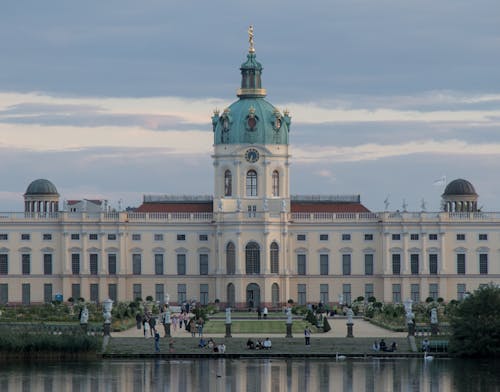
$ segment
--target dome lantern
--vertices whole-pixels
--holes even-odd
[[[58,211],[59,195],[55,186],[51,181],[44,179],[38,179],[30,183],[24,195],[25,213],[50,213]]]

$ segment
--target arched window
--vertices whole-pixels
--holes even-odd
[[[227,244],[226,249],[226,266],[227,274],[235,274],[235,248],[234,244],[231,242]]]
[[[274,170],[272,174],[272,195],[275,197],[279,197],[279,175],[278,171]]]
[[[235,304],[235,288],[234,284],[230,283],[227,286],[227,304],[229,307],[234,308]]]
[[[258,244],[254,242],[250,242],[246,247],[245,251],[246,271],[247,274],[260,274],[260,249]]]
[[[257,196],[257,174],[255,170],[250,170],[247,172],[246,181],[246,195],[249,196]]]
[[[224,174],[224,196],[232,196],[232,174],[230,170],[226,170]]]
[[[279,247],[277,243],[273,242],[270,247],[270,265],[271,273],[279,273]]]
[[[279,287],[277,283],[273,283],[271,288],[272,298],[272,303],[273,307],[278,307],[279,305]]]

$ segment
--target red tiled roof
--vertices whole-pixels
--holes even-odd
[[[360,203],[338,202],[325,202],[303,201],[291,201],[291,212],[325,212],[338,213],[351,212],[355,213],[370,212],[365,206]]]
[[[166,203],[157,202],[153,203],[144,203],[135,210],[135,212],[194,212],[213,212],[213,204],[210,200],[210,202],[200,202],[192,203],[194,202],[184,203],[180,202]]]

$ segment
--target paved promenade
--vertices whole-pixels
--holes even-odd
[[[407,332],[393,332],[376,326],[360,318],[354,318],[353,333],[354,337],[373,338],[384,338],[388,339],[395,338],[403,338],[407,336]],[[347,333],[346,321],[346,317],[329,317],[328,320],[332,328],[329,332],[323,333],[317,333],[313,334],[313,338],[336,338],[345,337]],[[113,332],[111,337],[143,337],[143,331],[135,327],[122,332]],[[268,337],[284,337],[285,333],[285,319],[283,319],[283,334],[251,334],[252,338]],[[191,337],[190,333],[184,330],[171,328],[172,337]],[[204,334],[205,337],[223,337],[225,334]],[[249,337],[249,334],[231,334],[235,337]],[[164,331],[163,326],[159,325],[160,336],[163,337]],[[233,317],[233,321],[239,318]]]

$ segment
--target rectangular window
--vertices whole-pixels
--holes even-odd
[[[133,254],[132,257],[132,262],[133,264],[132,269],[132,273],[135,275],[141,275],[142,271],[142,258],[141,254]]]
[[[486,234],[479,234],[478,237],[479,240],[482,241],[487,241],[488,239],[488,235]]]
[[[429,254],[429,273],[432,274],[437,274],[438,272],[438,255],[436,254]]]
[[[420,285],[418,284],[412,284],[410,285],[411,295],[411,300],[415,303],[416,303],[420,302]]]
[[[305,275],[306,273],[306,255],[304,254],[301,254],[297,255],[297,274],[300,275]]]
[[[410,266],[411,274],[414,275],[418,275],[419,273],[419,254],[411,254],[410,257]]]
[[[200,284],[200,301],[201,305],[205,306],[208,305],[209,299],[209,285],[207,284]]]
[[[108,234],[107,237],[108,240],[111,241],[115,241],[117,238],[116,234]]]
[[[158,275],[163,275],[164,273],[164,255],[162,254],[155,254],[154,256],[155,270],[155,274]]]
[[[328,275],[329,273],[329,255],[327,254],[321,254],[320,257],[320,275]]]
[[[343,275],[350,275],[351,273],[351,255],[349,254],[343,254],[342,257],[342,271]]]
[[[439,285],[436,283],[433,283],[429,284],[429,297],[433,298],[434,302],[435,301],[438,299],[439,295]]]
[[[52,284],[48,283],[49,284],[44,284],[44,292],[43,290],[44,296],[44,303],[50,303],[52,302],[53,294],[52,296],[53,288]]]
[[[393,241],[397,241],[401,240],[401,235],[399,234],[392,234],[392,239]]]
[[[466,284],[460,283],[458,284],[457,285],[457,300],[462,300],[465,298],[466,290]]]
[[[298,304],[303,306],[306,305],[307,298],[306,297],[306,285],[304,284],[299,284],[297,285],[298,299]]]
[[[351,284],[343,284],[343,303],[350,306],[351,304],[352,299],[351,296]]]
[[[98,273],[98,254],[92,253],[89,256],[90,275],[97,275]]]
[[[401,285],[399,284],[392,284],[392,302],[395,303],[401,303]]]
[[[32,272],[29,271],[31,270],[30,265],[31,264],[30,259],[31,259],[30,254],[22,254],[22,274],[24,275],[28,275]]]
[[[459,253],[456,255],[457,269],[457,274],[465,274],[466,272],[466,255],[463,253]]]
[[[23,284],[22,285],[22,304],[25,305],[30,305],[31,302],[30,285],[25,283]]]
[[[8,234],[2,233],[0,235],[0,241],[7,241],[8,239]]]
[[[401,255],[399,254],[392,254],[392,274],[397,275],[399,275],[401,272]]]
[[[374,287],[373,283],[366,283],[365,286],[365,301],[367,301],[372,297],[374,297]]]
[[[71,240],[79,240],[80,238],[80,234],[76,233],[72,233],[71,236]]]
[[[71,256],[72,270],[72,274],[75,275],[79,275],[80,273],[80,254],[76,253],[73,253]]]
[[[114,301],[115,304],[117,301],[117,285],[115,284],[108,284],[108,298]]]
[[[341,239],[342,237],[342,241],[350,241],[351,239],[351,234],[344,233],[343,235],[342,233]]]
[[[459,241],[465,241],[465,234],[456,234],[456,240]]]
[[[91,283],[93,284],[90,284],[90,302],[93,303],[99,303],[99,285],[95,283]]]
[[[419,234],[418,234],[412,233],[414,234],[410,234],[410,240],[414,241],[418,241],[419,239]]]
[[[256,205],[248,205],[247,208],[247,215],[249,218],[256,217]]]
[[[158,302],[163,303],[164,301],[164,284],[155,284],[155,300]]]
[[[9,271],[8,264],[8,254],[0,254],[0,275],[8,275],[8,269]]]
[[[329,235],[327,234],[320,234],[320,241],[328,241],[329,237]]]
[[[434,241],[438,240],[438,235],[436,234],[429,234],[428,238],[429,238],[430,241]]]
[[[52,240],[52,234],[48,233],[44,233],[42,236],[42,240],[44,241],[48,241]]]
[[[320,284],[320,302],[325,305],[328,305],[329,303],[329,285],[327,284]]]
[[[364,255],[365,271],[365,275],[373,275],[374,271],[374,255],[372,254],[366,254]]]
[[[186,235],[184,234],[177,234],[177,241],[185,241],[186,239]]]
[[[8,284],[6,283],[1,283],[0,286],[0,304],[5,304],[9,302],[8,293]]]
[[[140,284],[133,284],[133,297],[135,300],[140,299],[142,300],[142,285]]]
[[[53,271],[53,265],[52,258],[52,254],[44,254],[43,257],[43,261],[44,275],[52,275]]]
[[[94,241],[98,240],[98,234],[96,233],[90,233],[89,236],[89,240]]]
[[[373,234],[364,234],[364,240],[367,241],[373,241]]]
[[[22,233],[21,236],[21,240],[24,241],[29,241],[30,239],[30,234],[24,233]]]
[[[200,234],[199,237],[199,241],[208,241],[208,235],[206,234]]]
[[[482,274],[488,274],[488,254],[486,254],[482,253],[484,254],[479,254],[479,273]]]
[[[178,275],[186,275],[186,255],[184,254],[177,254],[177,271]]]
[[[108,274],[112,275],[116,275],[117,271],[117,255],[115,254],[108,254]]]
[[[154,234],[154,241],[163,241],[164,237],[163,234]]]
[[[199,267],[200,275],[208,275],[208,254],[200,254],[199,257]]]
[[[76,303],[81,296],[80,284],[72,284],[71,290],[72,296],[72,297]]]
[[[135,241],[140,241],[141,239],[141,234],[132,234],[132,240]]]
[[[306,239],[306,235],[304,234],[297,234],[297,241],[305,241]]]
[[[186,284],[178,284],[177,287],[177,294],[178,304],[182,304],[182,303],[186,302],[187,297]]]

